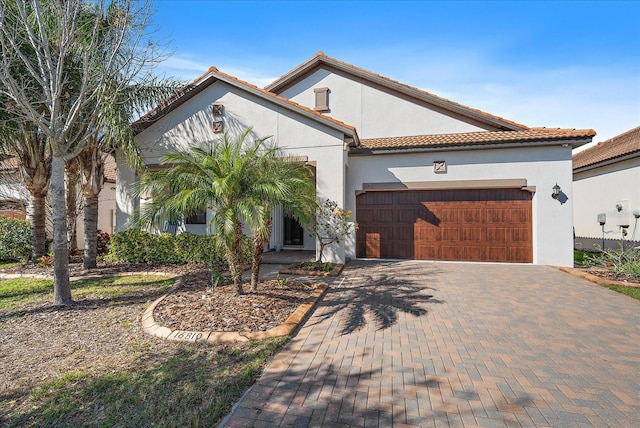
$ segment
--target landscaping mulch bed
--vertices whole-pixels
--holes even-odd
[[[239,295],[233,285],[228,283],[212,289],[210,282],[210,272],[204,269],[195,273],[190,273],[182,277],[180,288],[166,297],[156,308],[154,316],[156,322],[173,330],[200,331],[265,331],[281,324],[313,293],[313,286],[295,281],[279,281],[273,280],[260,282],[257,291],[251,291],[248,282],[243,285],[246,294]]]
[[[640,286],[640,278],[636,278],[617,274],[610,270],[602,268],[585,268],[584,270],[588,273],[606,280],[615,281],[629,284],[633,286]]]

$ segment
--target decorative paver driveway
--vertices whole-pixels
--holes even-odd
[[[546,266],[520,265],[354,261],[347,266],[341,286],[339,277],[304,327],[277,357],[226,421],[226,426],[551,426],[640,427],[640,305],[638,301]]]

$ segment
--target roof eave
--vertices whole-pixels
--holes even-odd
[[[457,151],[466,150],[485,150],[497,148],[520,148],[527,147],[572,146],[572,141],[562,140],[527,140],[523,141],[486,142],[453,144],[444,144],[424,146],[420,147],[392,148],[388,149],[380,148],[373,149],[361,148],[356,149],[349,154],[355,155],[370,155],[393,154],[428,152]],[[590,141],[586,141],[581,144],[587,144]]]
[[[602,167],[628,160],[640,157],[640,149],[629,153],[599,161],[586,165],[572,169],[574,173],[578,173],[583,172]]]

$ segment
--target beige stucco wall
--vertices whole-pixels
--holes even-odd
[[[329,105],[330,111],[325,114],[356,127],[359,137],[363,139],[370,138],[483,131],[484,129],[451,116],[420,105],[389,93],[381,88],[359,81],[352,80],[341,75],[332,73],[324,69],[319,69],[299,82],[283,91],[280,95],[310,108],[315,108],[315,99],[314,88],[328,87],[330,91],[329,96]]]
[[[635,230],[635,236],[633,236],[636,221],[633,215],[633,210],[640,210],[640,157],[637,158],[623,161],[582,172],[574,174],[574,193],[575,197],[574,210],[574,224],[577,237],[602,238],[602,228],[597,220],[597,214],[606,213],[605,238],[610,239],[622,239],[620,224],[629,224],[627,240],[640,240],[640,230]],[[622,212],[615,209],[618,202],[623,207]]]
[[[412,153],[377,156],[350,156],[347,180],[347,208],[353,210],[356,219],[355,200],[356,192],[363,189],[363,183],[405,182],[518,179],[526,179],[527,187],[535,186],[532,202],[533,218],[533,263],[562,266],[573,266],[572,239],[572,206],[573,202],[571,168],[571,152],[569,147],[540,147],[532,148],[491,149],[458,151],[445,151],[433,153]],[[551,197],[552,189],[557,182],[568,199],[563,204]],[[433,164],[435,160],[447,162],[447,172],[436,174],[433,170]],[[355,246],[351,245],[347,250],[347,257],[355,256]]]
[[[163,153],[176,147],[183,149],[193,146],[211,144],[221,136],[213,132],[213,117],[211,111],[212,104],[224,104],[224,114],[222,118],[226,130],[237,132],[247,127],[252,127],[255,137],[272,137],[284,153],[297,156],[305,156],[309,162],[316,166],[316,189],[318,198],[329,198],[343,205],[345,201],[344,184],[345,178],[343,133],[304,116],[223,82],[218,81],[141,133],[136,138],[147,164],[158,164]],[[117,229],[122,230],[138,202],[126,191],[136,182],[136,175],[124,165],[118,165],[118,198]],[[306,230],[304,249],[315,249],[315,241]],[[336,261],[344,261],[344,252],[338,249],[331,258]]]
[[[116,190],[116,184],[114,183],[105,182],[101,191],[98,197],[98,230],[111,234],[115,232]],[[78,248],[80,249],[84,248],[84,217],[81,211],[77,221],[77,238]]]

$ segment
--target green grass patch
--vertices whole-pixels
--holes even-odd
[[[11,267],[18,266],[22,264],[21,262],[11,261],[1,261],[0,264],[0,269],[3,269]]]
[[[580,250],[574,250],[574,262],[578,264],[583,265],[585,261],[585,252]]]
[[[53,281],[43,279],[25,278],[10,279],[0,280],[0,309],[13,309],[25,304],[43,300],[48,296],[52,297]]]
[[[622,294],[624,294],[633,298],[640,300],[640,288],[614,285],[607,285],[607,289],[608,288]]]
[[[85,279],[71,282],[72,298],[77,299],[91,298],[110,299],[128,296],[137,293],[142,289],[152,287],[161,290],[169,288],[173,283],[174,279],[153,275],[137,275],[133,276],[109,277],[94,279]],[[53,281],[46,279],[24,278],[0,280],[0,309],[14,309],[25,304],[52,301],[53,297]]]
[[[99,375],[83,371],[71,371],[53,381],[39,387],[31,394],[29,410],[8,420],[8,427],[26,426],[31,427],[67,427],[90,426],[100,427],[179,426],[215,426],[230,409],[232,405],[255,380],[266,361],[286,343],[287,338],[278,338],[233,345],[180,344],[177,352],[161,361],[150,359],[131,368],[117,370]]]

